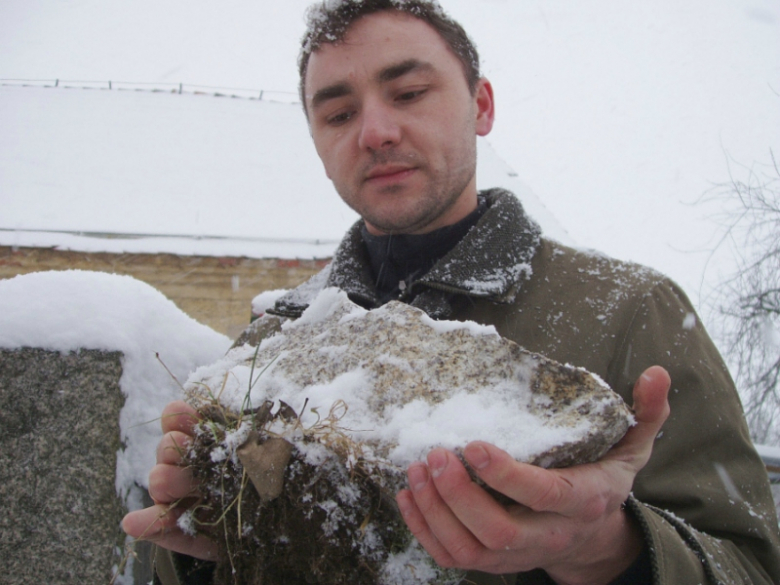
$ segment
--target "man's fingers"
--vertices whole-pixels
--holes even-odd
[[[660,427],[669,415],[670,408],[667,400],[671,382],[668,372],[660,366],[654,366],[644,371],[636,383],[633,392],[635,413],[638,422],[653,424]]]
[[[414,501],[421,516],[425,521],[424,529],[430,532],[430,538],[424,531],[421,537],[409,520],[410,514],[404,513],[412,531],[439,564],[471,568],[490,571],[499,566],[506,551],[526,546],[526,536],[504,507],[473,481],[456,455],[443,449],[434,449],[428,456],[428,465],[414,464],[408,472]],[[438,555],[434,552],[439,544],[447,555]]]
[[[184,456],[191,445],[192,440],[191,436],[180,431],[171,431],[164,436],[158,445],[157,450],[157,464],[178,465],[183,463]]]
[[[654,441],[670,412],[668,401],[668,394],[671,384],[671,380],[667,371],[659,366],[654,366],[645,370],[636,383],[633,390],[634,408],[637,424],[630,428],[624,437],[607,456],[608,458],[630,462],[635,473],[645,465],[651,454]]]
[[[540,562],[539,552],[561,549],[569,540],[569,532],[563,529],[564,517],[556,514],[533,513],[525,506],[504,507],[473,480],[455,455],[443,449],[435,449],[428,455],[428,467],[421,463],[413,464],[409,470],[410,490],[399,493],[398,504],[410,530],[438,564],[447,567],[453,566],[498,573],[509,567],[513,570],[530,570]],[[488,447],[497,456],[478,471],[492,488],[498,486],[506,493],[521,500],[528,492],[540,507],[568,509],[578,505],[565,497],[548,498],[545,493],[549,485],[539,489],[539,476],[525,477],[521,474],[506,473],[506,464],[553,476],[549,471],[518,463],[499,449],[482,443],[473,443],[464,450],[467,461],[471,453],[472,465],[484,463],[475,453]],[[518,477],[522,484],[519,488],[515,482]]]
[[[446,503],[433,480],[443,472],[441,465],[452,459],[457,463],[455,456],[442,449],[434,449],[428,456],[428,466],[418,463],[411,465],[408,471],[409,482],[415,504],[425,520],[430,537],[419,533],[414,534],[428,550],[430,542],[439,543],[447,555],[438,554],[435,547],[429,552],[439,564],[452,567],[452,559],[460,566],[467,566],[471,564],[471,557],[480,546],[470,531],[465,528],[453,509],[451,501]],[[466,475],[466,481],[470,483],[470,479]]]
[[[197,494],[198,485],[188,467],[182,467],[183,457],[191,443],[194,429],[200,418],[195,408],[182,401],[169,403],[164,409],[161,418],[161,424],[164,435],[157,448],[157,464],[149,473],[149,493],[156,505],[127,514],[121,525],[127,534],[138,539],[150,540],[165,548],[201,559],[212,560],[216,559],[218,549],[213,541],[204,535],[193,536],[184,533],[177,523],[185,508],[171,505]]]
[[[161,425],[164,434],[174,431],[178,431],[189,435],[193,435],[193,428],[201,418],[195,408],[183,401],[176,401],[168,404],[164,409],[161,416]]]
[[[156,505],[145,509],[132,512],[126,515],[122,522],[122,528],[129,535],[137,539],[152,541],[164,548],[204,560],[216,560],[218,550],[216,545],[211,539],[204,535],[193,536],[186,534],[179,528],[177,523],[184,510],[162,505]]]
[[[156,504],[169,504],[187,497],[194,496],[197,492],[198,484],[194,479],[190,470],[176,465],[157,464],[151,471],[149,475],[149,494]]]
[[[446,567],[450,567],[454,565],[454,561],[445,548],[438,540],[431,530],[424,516],[417,506],[411,491],[409,490],[402,490],[397,495],[396,500],[400,511],[410,531],[436,562],[441,566]]]
[[[122,522],[122,528],[129,535],[137,539],[153,540],[158,539],[175,529],[178,530],[177,522],[183,511],[182,509],[173,508],[167,505],[158,504],[144,509],[128,513],[124,518]]]
[[[508,453],[488,443],[477,441],[467,445],[464,451],[464,457],[487,485],[517,502],[537,512],[553,512],[567,516],[577,512],[579,503],[577,499],[572,497],[572,486],[565,477],[555,471],[521,463],[512,458]]]

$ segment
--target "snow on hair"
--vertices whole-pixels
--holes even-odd
[[[341,41],[352,24],[362,17],[372,13],[387,10],[403,12],[422,20],[436,30],[462,64],[467,82],[471,91],[475,91],[480,76],[479,63],[479,56],[475,45],[461,26],[445,12],[437,0],[323,0],[308,7],[306,18],[307,28],[302,40],[298,63],[300,78],[299,88],[301,99],[305,110],[305,79],[310,55],[324,44],[334,44]]]

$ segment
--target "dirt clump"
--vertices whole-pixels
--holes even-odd
[[[195,441],[186,458],[201,486],[202,499],[179,524],[192,530],[212,532],[221,549],[215,584],[220,585],[256,585],[339,584],[362,585],[414,583],[458,583],[463,574],[436,569],[404,525],[393,496],[405,483],[404,472],[365,458],[359,445],[337,430],[338,412],[332,412],[317,426],[304,431],[285,403],[272,415],[270,401],[261,408],[239,414],[227,412],[221,406],[208,405],[199,409],[204,418],[198,426]],[[255,448],[262,457],[263,447],[274,445],[269,461],[277,457],[277,464],[267,463],[260,479],[254,482],[237,453]],[[287,441],[266,430],[272,422],[278,423],[286,415],[292,441]],[[243,442],[229,454],[224,446]],[[283,489],[277,491],[272,484],[280,478]],[[278,448],[279,440],[289,446],[288,450]]]

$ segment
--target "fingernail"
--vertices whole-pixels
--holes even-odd
[[[490,463],[490,457],[485,448],[480,445],[471,445],[466,447],[463,454],[466,460],[473,468],[478,470],[483,469]]]
[[[413,463],[408,470],[408,478],[410,487],[413,491],[418,492],[426,486],[428,482],[428,472],[426,466],[421,463]]]
[[[448,460],[446,452],[441,449],[435,449],[429,453],[427,460],[431,473],[434,478],[438,477],[443,473],[447,466]]]

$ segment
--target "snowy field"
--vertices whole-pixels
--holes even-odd
[[[579,245],[651,265],[677,279],[697,302],[731,265],[725,253],[710,261],[718,229],[709,216],[718,210],[695,203],[714,184],[748,177],[749,170],[768,164],[780,138],[780,6],[774,0],[659,0],[651,5],[608,0],[577,3],[564,0],[442,0],[444,7],[466,24],[482,53],[484,70],[496,89],[498,120],[488,141]],[[140,0],[130,3],[89,0],[5,0],[0,21],[0,78],[136,81],[171,86],[181,83],[282,92],[289,101],[297,89],[295,62],[306,0],[219,3]],[[75,133],[71,152],[41,151],[32,168],[76,158],[85,141],[103,140],[108,153],[116,154],[111,174],[85,163],[61,174],[62,201],[36,200],[34,175],[17,185],[0,188],[0,204],[5,211],[0,217],[0,229],[41,229],[96,215],[105,219],[108,232],[111,215],[93,204],[96,198],[121,207],[125,221],[142,223],[141,233],[155,232],[180,219],[189,222],[189,232],[234,236],[222,229],[225,215],[277,218],[267,222],[285,233],[295,229],[284,213],[284,204],[307,196],[302,206],[313,211],[298,226],[310,241],[336,237],[335,222],[315,222],[336,197],[314,189],[284,189],[270,205],[257,201],[265,145],[249,144],[222,118],[220,100],[210,100],[212,112],[183,130],[211,145],[215,164],[225,162],[231,173],[204,184],[186,185],[187,171],[202,163],[175,139],[174,123],[188,112],[193,97],[172,100],[147,99],[128,109],[128,117],[103,119],[100,137]],[[147,139],[149,164],[114,171],[133,144],[122,144],[130,120],[144,112],[165,115],[170,121]],[[310,172],[311,145],[280,144],[277,153],[298,163],[290,181]],[[76,116],[96,100],[95,91],[67,90],[59,94]],[[133,178],[147,174],[167,186],[175,178],[181,187],[151,194],[132,190]],[[229,191],[239,191],[239,208],[216,214],[202,206],[204,199],[222,199]],[[266,112],[246,103],[246,126],[258,126]],[[6,132],[0,144],[0,159],[7,160],[15,150],[14,137]],[[36,90],[23,90],[26,102],[36,100]],[[257,228],[253,238],[272,238]],[[13,236],[0,232],[3,244]]]
[[[123,89],[90,89],[0,86],[0,124],[11,147],[0,149],[0,194],[19,194],[3,200],[0,242],[7,245],[58,246],[90,251],[142,252],[294,258],[329,257],[347,229],[358,217],[338,198],[318,159],[299,105],[279,102],[184,94],[141,92]],[[479,140],[479,179],[484,183],[514,190],[549,235],[567,241],[567,234],[535,195],[525,187],[485,140]],[[125,234],[125,238],[97,238],[88,234]]]

